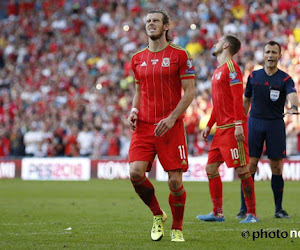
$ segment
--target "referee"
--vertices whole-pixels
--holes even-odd
[[[275,218],[290,218],[287,212],[282,209],[282,204],[284,185],[284,181],[282,177],[283,163],[283,159],[286,158],[286,137],[285,124],[283,118],[285,114],[298,114],[298,99],[294,83],[291,77],[286,73],[277,68],[278,61],[281,57],[281,46],[277,42],[271,41],[264,46],[264,68],[259,70],[254,71],[249,75],[245,92],[244,105],[246,115],[247,115],[251,104],[250,116],[248,121],[249,131],[249,153],[250,157],[249,164],[249,169],[253,179],[257,169],[257,165],[263,150],[264,142],[266,142],[266,152],[269,159],[272,172],[271,185],[274,197],[275,207]],[[237,219],[245,218],[247,211],[243,194],[241,194],[241,207]],[[291,107],[284,115],[284,109],[287,97]]]

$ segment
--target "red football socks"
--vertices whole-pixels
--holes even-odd
[[[136,192],[143,201],[150,209],[152,212],[154,216],[163,214],[162,210],[161,210],[158,202],[155,195],[155,191],[153,186],[152,184],[146,176],[143,176],[142,178],[135,180],[131,179],[131,181]]]
[[[223,214],[222,201],[222,182],[219,173],[215,174],[207,174],[209,181],[209,186],[211,198],[213,205],[213,211],[215,215],[219,214]]]
[[[172,229],[175,229],[182,230],[182,228],[184,213],[186,198],[186,192],[183,185],[182,187],[177,190],[171,190],[170,188],[169,200],[169,204],[171,208],[173,218]]]
[[[250,173],[248,172],[240,175],[239,174],[239,178],[241,179],[242,188],[247,208],[247,213],[250,213],[256,216],[256,204],[254,186],[254,182]]]

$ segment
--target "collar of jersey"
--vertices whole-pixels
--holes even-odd
[[[149,49],[149,45],[148,44],[147,48],[149,51],[154,53],[157,52],[164,50],[165,48],[169,46],[170,42],[168,42],[168,44],[166,46],[161,49],[156,51],[152,51]]]
[[[229,61],[233,59],[230,58],[227,60],[222,64],[217,66],[217,68],[220,68],[221,67]]]
[[[266,72],[265,67],[263,67],[263,70],[266,76],[270,77],[273,76],[278,72],[279,72],[279,68],[277,68],[277,71],[271,75],[268,75]]]

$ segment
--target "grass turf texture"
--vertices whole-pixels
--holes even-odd
[[[300,231],[300,215],[299,182],[285,182],[284,208],[290,215],[292,219],[274,219],[274,206],[270,182],[256,182],[257,212],[261,222],[254,224],[239,224],[235,217],[239,209],[240,185],[239,181],[223,184],[223,205],[226,221],[222,223],[201,222],[195,219],[197,214],[206,214],[212,210],[208,187],[208,183],[198,182],[185,182],[185,187],[187,191],[187,199],[184,223],[184,236],[186,241],[182,243],[176,243],[170,242],[170,232],[172,217],[168,202],[169,191],[166,182],[152,181],[156,189],[156,193],[161,206],[169,216],[165,226],[165,237],[159,242],[153,242],[150,238],[150,232],[152,225],[152,214],[135,193],[129,180],[94,180],[83,182],[23,181],[19,179],[12,180],[0,180],[0,249],[58,249],[62,248],[79,249],[202,249],[222,249],[300,249],[300,238],[259,238],[253,241],[252,236],[253,231],[258,231],[262,229],[268,232],[277,230],[290,232],[290,230]],[[250,237],[246,240],[241,235],[242,231],[247,229],[250,233]],[[72,230],[64,230],[71,226]]]

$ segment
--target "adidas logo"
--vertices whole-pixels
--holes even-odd
[[[145,61],[140,65],[143,66],[147,66],[147,65]]]
[[[187,165],[187,163],[184,159],[181,163],[181,165]]]

